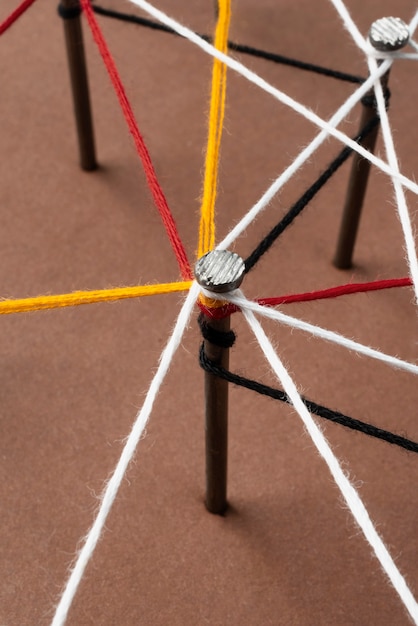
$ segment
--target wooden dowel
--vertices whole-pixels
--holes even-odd
[[[206,460],[206,506],[209,511],[216,514],[223,514],[227,507],[227,476],[228,454],[228,381],[205,371],[205,438]],[[223,368],[229,368],[229,348],[223,348],[215,345],[206,339],[203,346],[207,358]],[[220,320],[211,320],[208,316],[206,320],[209,327],[218,332],[228,332],[230,328],[230,316]]]
[[[352,261],[355,244],[363,206],[366,193],[371,163],[356,152],[353,156],[352,164],[345,202],[336,251],[334,259],[334,265],[340,269],[349,269],[352,265]],[[377,124],[359,144],[373,154],[380,125]],[[374,106],[367,103],[362,105],[362,112],[360,126],[360,131],[371,121],[376,114]],[[372,91],[367,94],[367,97],[373,97],[374,93]]]
[[[349,269],[352,265],[353,253],[360,221],[362,209],[366,192],[371,163],[355,152],[353,159],[346,197],[334,261],[334,265],[341,269]],[[372,24],[369,33],[369,41],[376,50],[387,52],[395,51],[403,47],[408,43],[409,37],[408,26],[398,18],[389,17],[378,20]],[[363,100],[363,106],[360,125],[360,131],[376,114],[374,99],[374,92],[372,88]],[[374,152],[379,126],[379,124],[359,143],[370,152]],[[384,93],[387,92],[389,70],[381,77],[381,82]]]
[[[81,25],[79,0],[61,0],[59,7],[59,13],[63,19],[67,55],[72,91],[73,103],[78,139],[81,169],[89,171],[96,169],[97,165],[89,90],[82,31]]]
[[[227,381],[205,371],[205,426],[206,470],[206,508],[212,513],[221,515],[227,510],[228,420],[228,385]],[[238,288],[244,276],[245,268],[244,262],[237,254],[224,250],[213,250],[199,259],[195,266],[195,276],[198,283],[204,288],[214,293],[226,293]],[[224,368],[229,369],[229,341],[226,336],[230,329],[230,317],[215,320],[205,314],[204,352],[207,359]]]

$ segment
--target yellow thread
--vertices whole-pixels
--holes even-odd
[[[199,232],[198,254],[199,258],[214,247],[215,241],[215,231],[214,214],[217,184],[219,153],[224,117],[226,94],[226,65],[214,58],[212,80],[208,139],[205,166],[205,173]],[[21,312],[27,312],[102,302],[116,301],[122,299],[170,293],[188,290],[192,284],[191,280],[182,282],[91,291],[79,291],[67,294],[8,300],[0,301],[0,315]],[[214,46],[219,50],[226,53],[230,18],[230,0],[218,0],[219,12],[215,36]],[[205,297],[202,293],[199,300],[209,308],[216,308],[224,306],[224,302]]]
[[[228,303],[224,300],[218,300],[210,298],[206,296],[202,293],[200,293],[199,296],[199,302],[204,306],[209,309],[214,308],[220,308],[227,305]]]
[[[22,299],[16,299],[0,301],[0,315],[13,313],[34,311],[102,302],[108,302],[128,298],[132,298],[170,293],[189,290],[192,284],[191,280],[182,282],[170,283],[152,285],[128,287],[90,291],[78,291],[67,294],[34,297]]]
[[[217,59],[214,59],[212,75],[212,80],[208,138],[205,165],[205,172],[199,232],[198,253],[198,259],[215,246],[215,227],[214,218],[218,171],[219,152],[223,125],[226,95],[226,65]],[[227,46],[230,17],[230,0],[218,0],[219,12],[216,30],[214,46],[223,53],[227,53]]]

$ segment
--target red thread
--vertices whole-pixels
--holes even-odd
[[[158,210],[161,216],[180,268],[183,279],[188,280],[192,279],[192,271],[183,245],[177,230],[176,224],[168,206],[167,201],[157,179],[151,159],[135,120],[134,115],[123,86],[114,61],[111,55],[95,17],[89,0],[81,0],[81,5],[85,13],[94,39],[98,47],[114,87],[130,132],[133,137],[138,154],[141,159],[148,184]]]
[[[397,279],[388,279],[364,283],[354,283],[306,293],[282,296],[274,298],[257,299],[257,302],[262,305],[269,306],[274,306],[280,304],[285,304],[295,302],[303,302],[321,299],[332,298],[350,294],[400,287],[408,286],[412,285],[412,280],[408,277]]]
[[[24,0],[0,25],[0,35],[2,35],[28,8],[32,5],[35,0]]]
[[[317,291],[266,298],[257,299],[256,302],[264,306],[274,306],[297,302],[303,302],[336,297],[351,294],[400,287],[411,286],[413,283],[410,277],[395,279],[387,279],[364,283],[353,283]],[[209,308],[199,303],[199,306],[204,313],[213,319],[220,319],[226,317],[239,310],[237,306],[229,304],[219,308]]]

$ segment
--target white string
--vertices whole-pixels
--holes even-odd
[[[360,49],[365,53],[367,57],[373,57],[377,59],[409,59],[416,60],[418,59],[418,55],[411,53],[407,53],[399,51],[386,52],[377,50],[372,46],[368,38],[363,37],[357,27],[344,4],[341,0],[330,0],[339,14],[344,25]],[[411,37],[418,24],[418,12],[417,10],[409,25],[409,30]],[[418,47],[410,39],[409,43],[418,50]]]
[[[367,43],[366,40],[360,32],[356,25],[352,19],[344,3],[340,0],[330,0],[336,10],[339,14],[342,21],[345,27],[350,34],[357,45],[363,52],[366,52]]]
[[[399,52],[393,51],[395,52],[387,52],[379,51],[374,48],[370,43],[367,52],[367,56],[380,60],[390,59],[394,60],[398,59],[411,60],[418,60],[418,54],[414,53]]]
[[[157,371],[152,381],[143,405],[136,419],[116,467],[102,494],[101,503],[95,520],[85,539],[84,544],[78,556],[56,610],[51,626],[61,626],[65,623],[68,612],[87,565],[96,547],[124,476],[146,425],[158,392],[168,370],[175,352],[179,345],[194,306],[199,290],[197,284],[193,283],[181,310],[170,338],[162,353]]]
[[[418,605],[404,578],[400,572],[372,522],[368,513],[358,493],[343,471],[339,462],[332,451],[325,437],[305,406],[293,381],[273,347],[257,319],[250,310],[244,308],[243,313],[273,370],[283,386],[285,392],[302,420],[320,455],[325,461],[353,516],[373,550],[382,567],[415,623],[418,624]]]
[[[277,310],[267,306],[263,306],[255,302],[249,300],[238,290],[225,294],[215,294],[203,288],[202,291],[207,297],[212,298],[223,299],[236,305],[241,309],[245,308],[265,317],[278,321],[286,325],[308,333],[344,347],[348,349],[385,363],[395,368],[401,369],[413,374],[418,374],[418,365],[397,358],[365,345],[359,343],[340,334],[306,322],[285,314]]]
[[[173,332],[162,354],[159,366],[149,389],[143,406],[138,415],[115,470],[104,491],[97,516],[87,536],[69,577],[52,622],[52,626],[63,626],[82,577],[99,539],[123,478],[149,417],[156,397],[188,322],[198,291],[198,286],[194,282],[181,310]],[[316,139],[325,135],[312,151],[330,134],[349,146],[413,191],[418,194],[418,186],[363,149],[345,135],[317,116],[313,112],[273,87],[241,64],[220,53],[189,30],[172,20],[143,0],[130,0],[195,43],[211,55],[216,57],[278,99],[318,125],[323,131]],[[345,476],[323,437],[300,398],[289,376],[288,379],[281,378],[284,388],[303,419],[301,410],[305,412],[329,450],[341,474],[342,478],[357,497],[364,511],[366,518],[364,527],[360,524],[367,538],[371,535],[374,542],[373,546],[380,561],[391,558],[375,530],[357,494]],[[390,579],[401,596],[411,614],[417,614],[417,605],[393,561],[394,570],[387,572]],[[380,355],[380,359],[406,369],[414,366],[346,339],[342,338],[347,343],[357,347],[350,348],[376,358],[376,352]],[[282,322],[312,332],[312,328],[323,333],[318,335],[333,341],[336,334],[291,318],[285,321],[286,316],[280,314]],[[244,310],[244,315],[258,324],[250,310]],[[354,494],[342,492],[352,512],[349,499]],[[245,300],[246,309],[251,309],[252,304]],[[375,80],[381,74],[377,72],[370,79]],[[263,338],[258,330],[257,334],[262,345]],[[340,486],[330,465],[327,460],[336,482]],[[288,375],[285,369],[282,376]],[[312,430],[305,424],[309,432]],[[261,313],[266,314],[267,308]]]
[[[243,232],[257,216],[271,201],[278,192],[300,168],[306,160],[310,158],[315,151],[328,136],[328,132],[322,131],[298,156],[291,164],[271,185],[259,200],[218,245],[217,248],[222,249],[227,249]],[[389,63],[380,65],[380,74],[375,71],[370,71],[370,77],[365,81],[361,87],[356,90],[330,119],[328,123],[335,128],[343,118],[344,119],[359,100],[368,92],[372,85],[375,85],[377,80],[390,69],[394,57],[396,57],[398,53],[383,54]],[[418,10],[409,24],[409,29],[412,35],[418,24]],[[379,53],[371,45],[369,41],[360,36],[365,42],[366,50],[368,54]]]
[[[418,261],[413,232],[404,192],[403,188],[396,178],[392,176],[392,181],[394,188],[399,218],[401,223],[404,236],[408,263],[410,272],[414,285],[416,300],[418,305]],[[388,162],[394,171],[399,171],[399,167],[391,130],[382,87],[381,82],[377,81],[374,87],[377,102],[381,128]],[[377,67],[376,59],[370,58],[369,63],[370,71],[373,72]]]
[[[387,58],[396,59],[411,59],[416,60],[418,56],[413,53],[407,53],[400,51],[385,52],[376,50],[371,44],[369,40],[367,40],[366,48],[365,52],[366,52],[367,59],[371,57],[378,59],[389,59]],[[418,25],[418,9],[415,13],[408,26],[410,37],[407,43],[417,50],[418,50],[418,45],[411,39]]]
[[[266,208],[273,198],[279,191],[312,155],[328,136],[327,131],[322,131],[313,140],[296,158],[290,165],[269,187],[258,201],[217,246],[218,249],[227,249],[244,231],[264,208]],[[371,72],[369,77],[362,86],[355,91],[331,118],[328,123],[335,128],[343,118],[347,116],[356,103],[361,99],[384,73],[389,70],[393,61],[392,57],[388,57],[387,61]],[[412,32],[418,23],[418,10],[410,24],[410,31]]]
[[[270,186],[258,201],[218,245],[217,248],[222,249],[227,249],[243,232],[257,216],[271,201],[278,192],[303,165],[312,155],[316,150],[328,137],[328,132],[323,130],[306,146],[287,168],[278,177]],[[329,124],[335,128],[349,113],[352,109],[372,87],[375,81],[387,71],[391,66],[392,62],[388,61],[381,65],[344,103],[329,120]]]
[[[351,148],[384,172],[389,175],[396,176],[405,187],[418,194],[418,185],[407,177],[392,171],[388,164],[365,149],[342,132],[330,125],[312,111],[272,85],[239,62],[221,52],[205,41],[190,29],[180,24],[155,7],[145,0],[128,0],[132,3],[141,8],[161,22],[165,24],[182,36],[195,44],[208,54],[218,59],[251,82],[259,87],[287,106],[291,108],[337,139]]]
[[[414,15],[409,24],[409,27],[410,37],[412,37],[418,25],[418,10],[417,10]]]

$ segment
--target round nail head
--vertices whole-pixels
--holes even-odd
[[[371,27],[369,33],[369,41],[376,50],[388,52],[394,51],[404,47],[409,42],[409,30],[407,25],[402,19],[395,17],[384,17],[374,22]]]
[[[225,293],[237,289],[240,285],[243,279],[245,271],[245,265],[243,259],[235,253],[227,250],[212,250],[203,256],[196,262],[194,270],[195,277],[200,286],[216,293]]]

